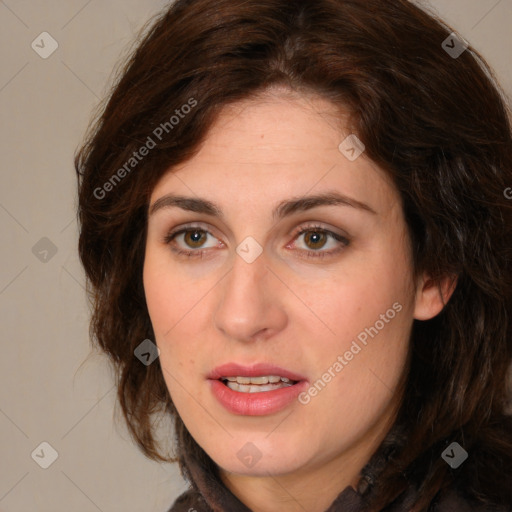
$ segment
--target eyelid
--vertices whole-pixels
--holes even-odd
[[[303,223],[292,231],[291,236],[295,237],[305,232],[317,230],[320,232],[324,232],[330,234],[346,239],[348,242],[352,238],[345,232],[337,232],[340,231],[325,225],[320,222],[316,222],[311,222]]]
[[[219,239],[212,231],[210,227],[205,227],[205,225],[200,223],[192,223],[188,224],[182,225],[170,230],[164,235],[163,239],[163,243],[168,245],[177,236],[191,230],[196,229],[199,231],[202,231],[210,235],[219,240]],[[197,249],[193,252],[198,252],[203,249]]]

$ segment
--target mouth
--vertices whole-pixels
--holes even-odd
[[[298,382],[283,376],[275,375],[270,375],[266,376],[251,377],[243,376],[233,376],[221,377],[219,380],[225,385],[232,390],[244,393],[256,393],[272,391],[283,388],[292,386]]]
[[[276,413],[286,408],[291,407],[296,400],[298,395],[308,387],[308,382],[305,377],[273,364],[261,363],[250,366],[245,366],[235,363],[229,363],[217,367],[207,376],[212,394],[227,411],[234,414],[248,416],[261,416]]]
[[[234,414],[249,416],[260,416],[277,412],[292,405],[299,394],[307,388],[308,382],[305,377],[274,364],[260,363],[249,366],[245,366],[235,363],[227,363],[214,369],[207,377],[211,385],[210,389],[217,400],[225,409]]]

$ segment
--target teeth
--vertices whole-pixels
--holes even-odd
[[[239,384],[247,385],[251,384],[258,385],[264,385],[270,383],[274,384],[279,382],[290,383],[290,379],[285,377],[275,376],[265,376],[253,377],[234,376],[230,377],[223,377],[222,380],[226,380],[230,382],[235,382]]]
[[[235,391],[243,392],[248,393],[256,393],[270,391],[286,387],[292,386],[291,383],[282,382],[263,385],[249,385],[241,384],[228,380],[226,383],[227,387]]]
[[[286,387],[292,386],[293,382],[289,379],[285,377],[275,376],[246,377],[242,376],[232,376],[230,377],[223,377],[221,380],[232,390],[241,392],[252,393],[270,391]]]

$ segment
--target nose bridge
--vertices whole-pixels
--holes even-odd
[[[217,328],[230,338],[240,340],[250,340],[263,331],[272,332],[281,328],[284,324],[285,314],[279,301],[279,295],[271,278],[272,274],[267,268],[268,262],[262,248],[257,247],[254,240],[246,240],[237,247],[231,270],[223,281],[221,288],[221,297],[214,314],[214,321]]]
[[[267,256],[262,245],[253,236],[246,236],[235,248],[236,253],[233,258],[233,266],[226,282],[225,294],[226,298],[231,299],[244,298],[248,293],[253,295],[255,303],[262,298],[258,297],[262,290],[259,289],[268,271],[267,266]]]

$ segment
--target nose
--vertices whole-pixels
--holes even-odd
[[[218,292],[220,296],[214,314],[215,327],[222,332],[225,337],[242,342],[268,339],[281,331],[286,327],[288,320],[283,299],[286,294],[286,287],[276,276],[268,265],[268,261],[264,252],[250,264],[237,254],[235,254],[233,267],[224,279],[219,284]]]

